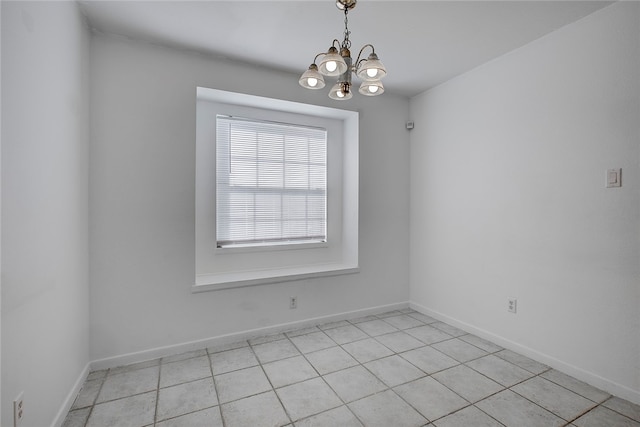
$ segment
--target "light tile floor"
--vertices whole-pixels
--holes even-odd
[[[215,348],[211,348],[117,368],[90,373],[64,423],[64,427],[259,427],[263,426],[314,427],[348,427],[353,426],[412,427],[503,426],[526,427],[568,426],[577,427],[640,427],[640,406],[615,397],[537,362],[425,315],[407,309],[348,321],[335,322]]]

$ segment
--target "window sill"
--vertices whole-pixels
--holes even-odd
[[[269,284],[300,280],[305,279],[358,273],[360,268],[356,265],[346,264],[324,264],[320,265],[253,271],[246,271],[226,273],[203,275],[196,277],[196,282],[192,287],[192,293],[195,293]]]
[[[330,245],[326,242],[308,242],[294,243],[286,242],[286,243],[266,245],[241,245],[221,247],[217,247],[214,253],[217,255],[261,252],[282,251],[309,249],[326,248]]]

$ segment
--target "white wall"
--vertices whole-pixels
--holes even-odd
[[[411,301],[457,324],[533,356],[593,384],[640,403],[640,235],[639,147],[640,139],[640,3],[622,1],[411,99],[411,114],[417,125],[411,135]],[[604,189],[606,169],[623,168],[623,188]],[[518,314],[509,314],[506,309],[507,297],[518,297]]]
[[[2,257],[1,251],[2,243],[2,222],[1,217],[2,198],[1,177],[0,180],[0,379],[3,377],[1,376],[2,370],[2,344],[1,346],[2,327],[2,265],[1,261]],[[2,129],[2,72],[1,48],[2,42],[2,7],[0,4],[0,130]],[[2,420],[2,393],[1,380],[0,383],[0,420]],[[1,176],[1,170],[2,136],[0,131],[0,178]]]
[[[404,125],[408,117],[409,104],[406,98],[385,95],[374,100],[356,96],[345,104],[330,102],[325,92],[306,91],[297,84],[298,76],[214,59],[206,56],[95,35],[92,40],[90,185],[91,247],[91,359],[96,360],[304,319],[409,301],[408,272],[408,171],[409,137]],[[194,239],[196,95],[197,86],[352,109],[360,111],[360,273],[356,274],[194,294],[190,291],[195,275]],[[289,295],[298,296],[298,307],[295,311],[288,308]]]
[[[24,427],[42,427],[51,424],[88,362],[88,170],[88,58],[89,34],[74,2],[43,3],[2,1],[2,12],[2,314],[2,426],[12,426],[12,400],[23,390],[25,406]]]

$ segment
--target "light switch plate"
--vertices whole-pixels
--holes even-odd
[[[609,169],[607,170],[606,179],[606,188],[610,188],[621,187],[621,169],[619,168],[617,169]]]

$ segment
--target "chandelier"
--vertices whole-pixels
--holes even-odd
[[[338,82],[330,89],[329,98],[336,100],[346,100],[352,98],[352,72],[363,81],[358,89],[362,95],[375,96],[382,94],[384,90],[381,80],[387,73],[385,68],[377,56],[373,45],[367,44],[361,48],[356,60],[353,65],[350,51],[351,43],[349,38],[350,34],[348,27],[348,12],[356,6],[357,0],[336,0],[336,5],[339,9],[344,11],[345,18],[344,20],[345,26],[343,42],[334,39],[328,51],[320,53],[315,57],[314,61],[299,79],[299,84],[303,87],[309,89],[322,89],[325,85],[324,76],[338,76]],[[366,48],[371,48],[371,52],[366,59],[360,57]],[[322,59],[319,65],[315,63],[322,55]]]

